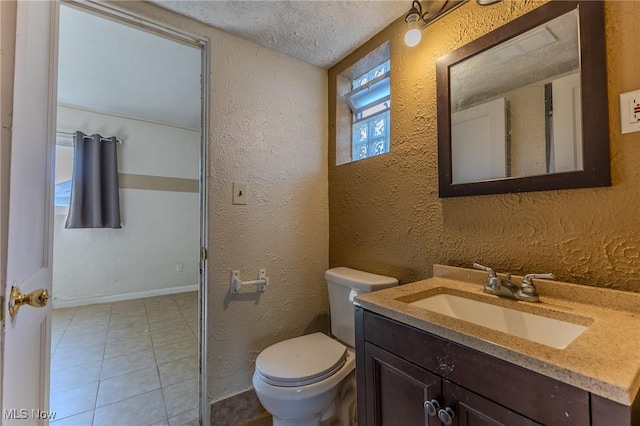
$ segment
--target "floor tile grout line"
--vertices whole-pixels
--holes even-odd
[[[90,412],[94,412],[94,410],[93,409],[89,409],[84,411],[67,416],[63,417],[59,417],[54,418],[54,420],[50,422],[51,424],[55,425],[55,423],[61,420],[67,419],[71,417],[83,414]]]
[[[162,385],[156,352],[156,348],[153,342],[153,337],[152,340],[152,348],[156,367],[161,388],[160,389],[161,394],[162,398],[166,421],[169,425],[169,419],[164,391],[163,390]],[[146,308],[146,300],[145,303],[145,309],[147,321],[149,325],[149,332],[151,335],[150,325],[148,316],[148,312]]]
[[[107,337],[105,334],[105,340],[103,352],[101,362],[100,372],[98,378],[98,386],[96,392],[94,404],[94,419],[95,417],[95,410],[97,409],[98,397],[100,389],[102,382],[101,378],[102,376],[102,370],[104,366],[104,362],[106,353],[106,341]],[[107,326],[107,334],[108,332],[108,327],[111,320],[113,305],[114,304],[110,303],[109,310],[109,316]],[[93,418],[92,423],[93,425]]]
[[[97,406],[98,402],[96,400],[96,404],[95,409],[97,410],[114,404],[120,402],[128,400],[132,398],[138,397],[142,395],[145,395],[149,393],[155,391],[163,389],[158,379],[158,387],[153,389],[147,390],[140,393],[128,396],[124,398],[112,401],[103,405]],[[152,369],[154,367],[148,367],[148,369]]]
[[[53,356],[53,355],[57,349],[69,326],[74,317],[77,310],[77,308],[73,308],[72,314],[71,317],[65,326],[63,331],[57,343],[56,344],[56,348],[51,352],[51,356]],[[51,320],[53,325],[53,314]]]
[[[154,366],[150,365],[149,366],[145,366],[137,368],[136,369],[117,374],[116,375],[103,378],[102,376],[102,372],[101,370],[100,381],[104,381],[108,380],[125,375],[137,372],[144,369],[152,368]],[[103,361],[103,368],[104,366],[104,361],[109,361],[113,360],[117,358],[128,357],[136,355],[145,352],[154,351],[147,349],[129,354],[124,354],[116,357],[106,358]],[[154,355],[154,362],[155,360],[155,353]]]
[[[131,396],[127,398],[110,403],[103,406],[97,407],[97,394],[96,397],[96,406],[95,410],[99,408],[103,408],[126,400],[150,393],[155,391],[160,390],[162,396],[162,388],[160,380],[159,373],[157,366],[157,361],[155,362],[156,372],[158,375],[158,383],[160,387],[152,390],[148,392],[144,392],[140,394]],[[143,308],[145,309],[145,319],[148,329],[148,317],[146,309],[146,305],[144,302],[145,298],[142,301]],[[163,397],[163,405],[165,408],[165,417],[168,423],[168,417],[166,417],[166,406],[164,403],[164,395]],[[134,371],[125,373],[123,375],[142,370],[143,369],[139,369]],[[121,377],[121,375],[109,378]],[[154,352],[154,361],[155,359],[155,350]],[[122,356],[131,355],[131,354],[122,355]],[[153,366],[145,368],[153,368]],[[103,359],[103,366],[104,364],[104,357]],[[118,357],[108,358],[111,359]],[[95,418],[95,412],[94,413],[94,420]],[[103,382],[102,378],[100,381]],[[109,380],[108,378],[104,380]],[[153,350],[153,344],[152,347]],[[105,352],[106,355],[106,349]],[[101,373],[102,376],[102,370]]]
[[[189,324],[189,322],[186,317],[183,310],[182,309],[175,299],[176,296],[174,294],[174,300],[179,309],[184,320],[187,324],[192,333],[196,339],[198,344],[199,344],[199,334],[197,330],[194,333],[194,331]],[[198,319],[197,323],[199,324],[199,309],[197,309],[197,302],[196,304],[196,310]],[[199,297],[199,290],[195,292]]]
[[[159,388],[151,390],[139,394],[130,396],[126,398],[124,398],[120,400],[114,401],[108,404],[103,405],[99,407],[96,407],[93,411],[101,410],[109,407],[116,404],[122,403],[125,401],[147,395],[157,391],[161,391],[162,388]],[[165,409],[165,414],[166,412],[166,407]],[[91,410],[86,410],[89,411]]]
[[[114,404],[159,390],[161,394],[164,407],[164,415],[167,422],[169,421],[169,415],[165,395],[165,390],[169,387],[194,379],[192,378],[163,386],[160,376],[160,364],[158,363],[157,352],[160,348],[171,345],[173,343],[164,344],[160,346],[155,345],[151,339],[151,348],[153,355],[154,365],[137,369],[129,372],[103,379],[102,376],[106,360],[116,358],[116,357],[106,358],[107,353],[106,349],[108,336],[110,331],[115,330],[111,328],[111,321],[114,317],[114,303],[109,304],[108,310],[107,323],[104,342],[100,344],[101,348],[101,357],[98,361],[100,365],[96,391],[93,407],[93,410],[86,410],[79,413],[72,414],[72,416],[85,413],[92,412],[92,425],[95,421],[96,411]],[[98,407],[98,397],[102,382],[122,375],[129,374],[145,368],[153,368],[154,366],[158,379],[159,388],[135,395]],[[58,346],[64,336],[68,331],[75,318],[78,319],[82,316],[87,316],[90,308],[86,308],[81,310],[75,308],[66,324],[56,346],[56,350],[51,352],[51,357],[58,348]],[[180,317],[188,326],[189,322],[185,313],[189,311],[181,307],[189,303],[179,304],[175,295],[171,295],[171,301],[170,306],[175,306],[180,313]],[[143,299],[144,318],[146,323],[144,329],[150,333],[149,313],[147,299]],[[194,355],[188,355],[163,363],[162,365],[192,357]],[[193,329],[189,326],[191,336],[197,342],[198,338],[193,335]],[[193,409],[178,413],[174,413],[174,417],[185,413]],[[134,354],[123,354],[122,356]],[[133,353],[138,353],[144,350]]]

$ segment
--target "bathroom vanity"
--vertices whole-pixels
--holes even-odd
[[[487,274],[473,270],[435,265],[434,278],[356,297],[356,342],[359,425],[499,425],[640,425],[640,294],[617,291],[545,280],[536,281],[542,303],[531,303],[500,298],[483,292]]]

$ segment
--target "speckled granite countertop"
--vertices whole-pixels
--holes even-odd
[[[529,303],[502,298],[482,292],[487,274],[481,271],[434,264],[434,278],[358,296],[355,303],[368,310],[472,348],[625,405],[631,405],[640,387],[640,294],[546,280],[534,280],[542,303]],[[586,330],[564,349],[558,349],[433,312],[407,303],[440,293],[461,294],[466,297],[513,309],[589,326]],[[519,283],[522,277],[512,276],[512,282]]]

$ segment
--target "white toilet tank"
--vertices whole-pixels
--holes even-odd
[[[350,347],[355,347],[354,311],[353,300],[358,294],[371,292],[398,285],[397,279],[344,267],[336,267],[325,272],[325,277],[327,282],[329,295],[331,319],[331,331],[334,337],[335,337]]]

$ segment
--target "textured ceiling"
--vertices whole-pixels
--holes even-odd
[[[294,1],[193,1],[187,0],[177,1],[151,0],[155,4],[175,12],[192,18],[239,37],[321,68],[328,68],[335,64],[395,20],[407,12],[411,6],[411,1],[362,0],[346,1],[314,1],[310,0]]]
[[[58,97],[60,103],[99,111],[198,129],[200,118],[200,51],[125,25],[64,5],[61,5]],[[158,5],[300,60],[324,68],[330,67],[407,11],[410,5],[408,1],[153,1]]]
[[[125,25],[62,4],[61,8],[58,97],[60,103],[99,111],[193,128],[200,128],[200,51]],[[311,0],[291,1],[171,1],[153,0],[155,4],[313,65],[328,68],[342,59],[396,19],[407,12],[411,4],[409,0],[395,1],[373,0],[351,1],[315,1]]]
[[[549,21],[515,38],[457,64],[450,68],[451,90],[451,104],[454,110],[460,109],[495,98],[515,89],[556,77],[568,72],[578,70],[580,66],[578,38],[578,13],[576,9],[559,17]],[[499,50],[509,46],[544,28],[552,34],[556,41],[541,48],[536,48],[520,56],[502,62],[494,53]]]

